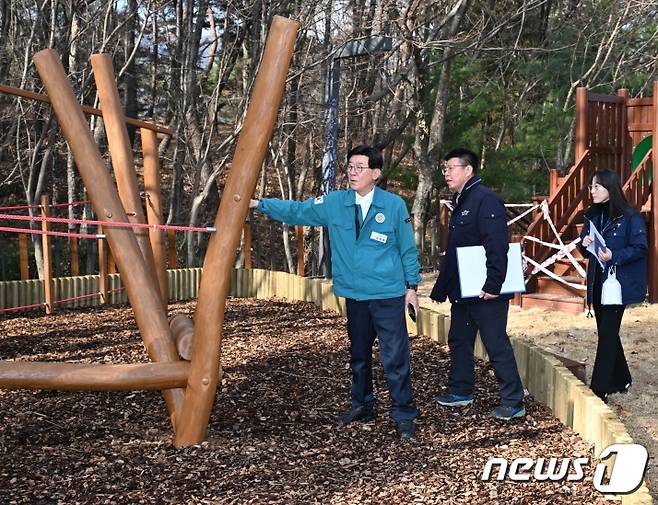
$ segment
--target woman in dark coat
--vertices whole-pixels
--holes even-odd
[[[581,248],[588,259],[587,280],[587,303],[594,306],[598,336],[597,351],[592,375],[591,390],[606,403],[608,394],[629,391],[632,380],[619,335],[622,318],[626,305],[643,302],[646,296],[647,240],[645,223],[640,213],[629,204],[624,195],[617,173],[610,170],[598,170],[590,176],[590,192],[593,203],[585,213],[585,223],[581,235]],[[616,276],[622,288],[621,305],[601,305],[602,285],[613,265],[616,270]],[[585,250],[593,241],[589,231],[593,224],[605,240],[606,247],[598,251],[598,259],[590,252]]]

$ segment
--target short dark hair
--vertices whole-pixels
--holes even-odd
[[[360,145],[353,148],[348,152],[347,157],[348,162],[352,156],[358,155],[362,155],[368,157],[368,168],[375,169],[375,168],[382,169],[383,167],[383,158],[382,154],[380,150],[374,147],[367,145]]]
[[[608,208],[609,212],[608,214],[610,218],[614,218],[619,217],[625,214],[629,211],[630,205],[624,194],[619,176],[615,171],[608,169],[599,169],[590,174],[589,179],[589,185],[591,186],[595,177],[597,183],[604,187],[608,191],[609,195]]]
[[[469,149],[465,148],[457,148],[451,150],[444,156],[443,160],[446,161],[453,158],[458,158],[466,165],[472,166],[474,175],[477,171],[479,166],[479,158],[474,152]]]

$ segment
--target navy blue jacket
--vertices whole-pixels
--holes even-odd
[[[456,193],[453,197],[453,209],[450,221],[446,252],[439,276],[429,298],[441,303],[448,297],[452,303],[462,303],[483,302],[481,298],[461,298],[456,252],[457,247],[481,245],[485,247],[487,276],[482,290],[491,294],[499,294],[507,272],[507,256],[509,245],[505,208],[501,199],[491,190],[483,185],[479,177],[475,176],[468,180],[461,193]],[[513,296],[508,294],[499,296],[496,300],[509,299]]]
[[[644,302],[646,296],[647,280],[647,255],[648,251],[646,229],[643,218],[635,208],[628,207],[624,215],[610,219],[604,224],[603,229],[599,226],[601,210],[601,205],[593,205],[585,213],[585,222],[581,235],[581,240],[590,233],[590,221],[594,223],[606,242],[606,247],[612,251],[613,255],[612,260],[606,263],[606,267],[602,280],[607,277],[608,270],[611,265],[616,265],[616,277],[622,287],[622,305]],[[581,246],[581,250],[588,259],[587,278],[587,303],[591,304],[593,300],[593,291],[596,267],[598,260]]]

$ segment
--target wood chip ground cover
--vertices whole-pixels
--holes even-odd
[[[376,421],[339,428],[334,421],[349,405],[348,349],[344,319],[307,303],[276,300],[230,299],[227,305],[222,363],[225,372],[209,426],[207,443],[179,450],[171,445],[171,433],[162,396],[155,392],[112,392],[0,391],[0,503],[118,503],[226,503],[337,504],[360,503],[502,503],[604,503],[604,497],[594,489],[591,480],[595,465],[589,446],[550,415],[550,410],[528,398],[526,420],[509,423],[494,420],[487,415],[497,402],[497,386],[491,367],[478,362],[476,402],[470,407],[453,411],[438,407],[430,400],[447,383],[448,351],[423,337],[412,337],[413,388],[419,411],[417,436],[410,442],[398,442],[389,415],[385,381],[379,362],[374,369],[379,405]],[[123,363],[147,360],[129,307],[70,310],[48,318],[35,314],[0,318],[0,359],[7,360],[70,361]],[[480,479],[485,462],[492,456],[561,458],[590,457],[584,481],[485,482]],[[170,306],[170,313],[194,314],[194,302]]]

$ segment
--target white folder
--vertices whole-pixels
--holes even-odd
[[[457,259],[461,293],[462,298],[479,297],[486,280],[486,254],[483,246],[457,247]],[[524,277],[520,243],[509,243],[507,270],[506,276],[500,294],[506,294],[526,291]]]
[[[601,249],[606,250],[606,244],[605,240],[599,232],[596,227],[592,221],[590,221],[590,237],[592,238],[592,242],[590,244],[586,249],[588,251],[597,259],[602,269],[606,268],[605,267],[605,263],[598,258],[598,254]]]

